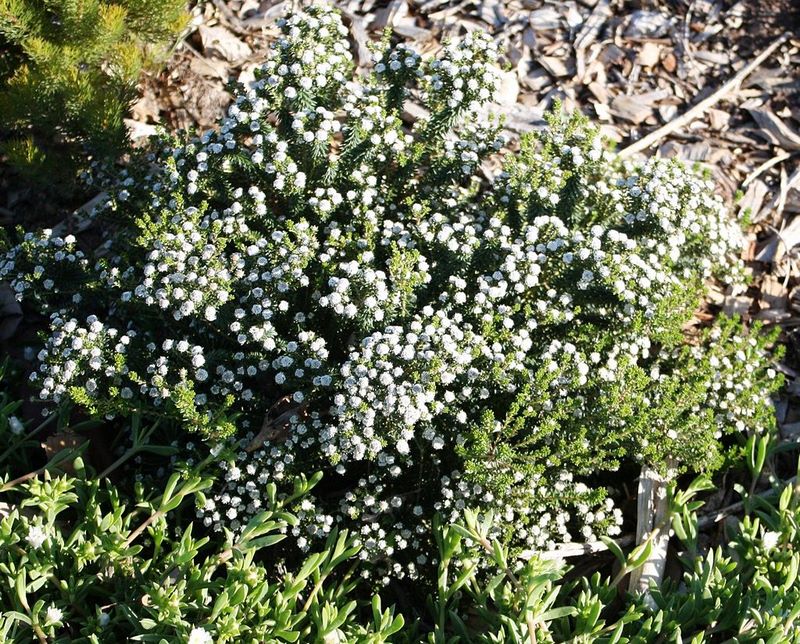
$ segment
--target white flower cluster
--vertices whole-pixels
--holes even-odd
[[[104,326],[93,314],[87,318],[85,327],[74,318],[66,320],[55,314],[51,317],[51,334],[39,355],[40,365],[39,372],[32,374],[31,380],[39,385],[39,399],[59,402],[69,394],[69,389],[79,381],[84,391],[91,397],[108,397],[108,383],[115,383],[128,373],[126,367],[120,363],[115,364],[114,355],[124,357],[131,339],[137,335],[133,330],[121,335],[116,328]],[[130,400],[133,396],[132,389],[125,389],[119,395]]]
[[[474,31],[467,34],[461,42],[448,44],[436,59],[430,64],[430,72],[426,78],[427,99],[434,104],[444,103],[448,108],[453,109],[466,105],[470,111],[477,112],[481,106],[492,99],[499,86],[499,75],[495,66],[486,64],[487,59],[493,62],[497,56],[496,45],[484,32]],[[417,66],[414,57],[404,59],[405,64],[412,60]]]
[[[686,294],[708,276],[735,277],[740,235],[708,185],[677,164],[661,162],[613,170],[594,131],[575,120],[554,125],[507,158],[502,173],[488,184],[479,172],[480,163],[504,146],[496,125],[478,116],[497,88],[493,42],[479,32],[448,46],[432,61],[404,47],[376,52],[374,73],[355,82],[344,26],[334,10],[313,6],[282,22],[283,33],[254,88],[241,91],[219,129],[185,145],[157,149],[146,168],[132,167],[106,211],[116,220],[93,261],[78,253],[74,238],[30,237],[0,260],[0,275],[24,298],[31,294],[52,306],[50,337],[39,355],[41,366],[33,378],[42,399],[58,403],[66,396],[106,414],[124,414],[148,404],[182,430],[195,430],[214,440],[233,433],[234,457],[220,463],[220,482],[198,515],[209,528],[238,530],[259,510],[265,483],[323,468],[326,489],[303,501],[293,533],[303,550],[339,525],[359,532],[363,555],[390,576],[415,575],[432,560],[429,525],[435,511],[453,520],[464,507],[495,510],[516,547],[536,548],[618,532],[622,517],[607,489],[588,485],[590,477],[644,457],[657,459],[652,432],[672,416],[699,414],[707,434],[748,428],[765,398],[761,380],[738,386],[722,356],[713,364],[705,347],[680,360],[680,330],[697,298]],[[671,387],[692,364],[714,382],[718,397],[684,410]],[[89,286],[91,311],[41,280],[65,261],[76,263],[75,279]],[[431,113],[408,130],[402,123],[402,104],[415,91]],[[691,448],[695,427],[684,423],[683,443]],[[651,407],[652,423],[636,420],[635,412]]]
[[[0,261],[0,280],[9,280],[18,300],[30,292],[35,297],[37,291],[42,291],[43,296],[38,298],[37,304],[45,311],[51,306],[51,300],[65,298],[73,304],[79,304],[82,300],[79,277],[88,267],[88,260],[83,251],[79,249],[74,235],[56,236],[49,228],[38,235],[31,233],[26,233],[21,244],[8,250]],[[25,266],[23,271],[16,260],[23,257],[36,257],[36,262]]]

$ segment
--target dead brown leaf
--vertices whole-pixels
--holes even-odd
[[[252,54],[251,48],[227,29],[221,26],[209,27],[202,24],[198,29],[203,49],[206,54],[227,60],[232,63],[240,61],[248,57]]]
[[[800,150],[800,136],[790,128],[784,121],[780,119],[768,108],[762,108],[758,109],[747,109],[761,129],[760,133],[773,144],[786,150]]]
[[[41,445],[45,452],[47,460],[51,461],[60,453],[66,450],[71,450],[81,446],[89,440],[85,436],[69,431],[63,431],[50,435]],[[74,467],[72,462],[68,460],[59,464],[59,468],[64,472],[68,474],[74,473]]]

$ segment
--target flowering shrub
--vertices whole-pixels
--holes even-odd
[[[414,575],[436,555],[429,538],[432,514],[455,520],[466,506],[504,517],[498,529],[518,547],[535,548],[620,532],[621,514],[608,490],[591,477],[632,462],[704,470],[720,465],[724,434],[769,432],[773,423],[768,398],[779,383],[765,348],[772,338],[725,319],[687,345],[683,331],[709,277],[731,282],[742,277],[739,228],[728,217],[711,184],[672,160],[621,166],[604,151],[599,135],[580,118],[551,117],[549,129],[523,139],[518,154],[504,154],[500,124],[483,116],[497,86],[494,45],[478,31],[427,60],[405,46],[377,49],[372,72],[355,80],[345,30],[335,10],[314,6],[282,22],[282,34],[253,88],[241,90],[218,130],[184,143],[162,142],[146,160],[133,165],[96,216],[103,222],[104,242],[90,254],[74,236],[28,235],[0,261],[0,278],[8,280],[20,298],[51,314],[49,329],[32,382],[53,407],[68,399],[99,415],[127,415],[138,409],[233,446],[232,458],[220,460],[220,480],[200,512],[206,526],[238,532],[261,510],[265,484],[311,471],[326,471],[326,489],[305,499],[292,533],[302,550],[347,525],[359,534],[360,555],[394,577]],[[403,104],[419,99],[429,114],[406,128],[402,122]]]

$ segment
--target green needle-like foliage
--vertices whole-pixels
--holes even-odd
[[[143,66],[161,57],[186,23],[185,0],[0,0],[0,122],[4,126],[0,146],[8,164],[33,186],[50,194],[67,196],[75,190],[77,173],[87,168],[90,161],[113,159],[124,148],[127,138],[123,120],[136,94],[137,81]]]

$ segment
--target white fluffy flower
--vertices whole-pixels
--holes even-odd
[[[39,549],[47,539],[47,535],[40,525],[31,525],[28,532],[26,539],[32,548]]]
[[[776,547],[780,539],[780,533],[775,531],[766,531],[763,535],[761,540],[763,546],[765,550],[770,550]]]
[[[21,434],[24,430],[24,426],[22,422],[15,416],[9,416],[8,419],[9,428],[13,434],[17,435]]]
[[[199,627],[194,627],[191,631],[188,639],[187,644],[213,644],[213,636],[203,628]]]

